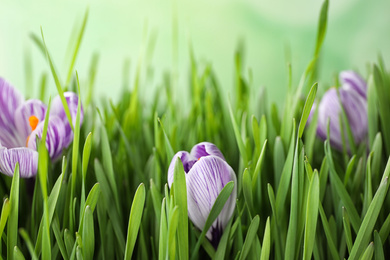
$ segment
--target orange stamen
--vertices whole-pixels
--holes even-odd
[[[29,123],[32,131],[34,131],[36,128],[39,122],[39,119],[35,116],[33,115],[29,117]]]
[[[39,120],[36,116],[32,115],[33,116],[30,116],[28,120],[29,120],[29,124],[31,128],[31,131],[34,131],[36,128],[39,122]],[[28,136],[26,142],[26,147],[28,147],[28,144],[30,136]]]

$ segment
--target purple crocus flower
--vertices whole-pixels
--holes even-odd
[[[9,83],[0,77],[0,172],[9,176],[13,176],[16,163],[19,163],[20,176],[26,178],[35,176],[37,172],[38,158],[38,153],[36,147],[36,137],[41,138],[46,114],[48,107],[39,100],[32,99],[25,101],[19,92]],[[46,145],[50,157],[53,161],[59,158],[63,150],[72,142],[73,134],[59,96],[53,98],[49,119],[46,141]],[[77,111],[78,97],[75,93],[71,92],[64,93],[69,108],[73,123],[75,124]],[[81,106],[80,122],[83,122],[83,110]]]
[[[344,126],[344,133],[341,132],[340,120],[342,104],[344,109],[354,138],[354,142],[358,144],[364,141],[367,135],[368,129],[367,106],[366,94],[367,86],[364,80],[356,73],[352,71],[344,71],[340,73],[340,81],[342,85],[338,90],[340,96],[338,96],[336,87],[330,88],[324,95],[318,106],[318,115],[317,136],[324,140],[327,138],[327,124],[330,119],[330,144],[335,148],[342,151],[342,134],[343,134],[346,141],[347,149],[349,150],[349,144],[347,140],[346,126]],[[314,111],[315,107],[314,105],[312,111]]]
[[[233,191],[221,212],[213,224],[207,232],[206,236],[216,248],[223,233],[223,230],[226,226],[234,211],[237,193],[236,186],[236,176],[234,171],[228,164],[219,149],[213,143],[204,142],[198,144],[193,147],[190,153],[183,151],[176,153],[172,160],[168,170],[168,184],[171,188],[173,180],[174,166],[177,158],[181,158],[186,175],[188,214],[189,217],[196,227],[202,230],[213,205],[216,199],[225,185],[230,181],[234,181],[235,185]]]

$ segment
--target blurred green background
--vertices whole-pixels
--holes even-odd
[[[317,0],[281,0],[267,1],[241,0],[227,1],[223,0],[209,1],[170,0],[120,1],[67,1],[1,1],[0,6],[0,76],[4,77],[25,94],[26,90],[25,64],[26,55],[30,55],[33,66],[33,80],[35,88],[32,95],[37,97],[39,79],[42,72],[49,72],[49,68],[42,54],[30,38],[30,32],[40,36],[40,25],[43,29],[47,45],[57,68],[60,72],[64,82],[70,57],[67,53],[67,48],[73,28],[81,24],[85,10],[89,6],[89,15],[86,30],[75,66],[83,83],[88,76],[88,71],[93,53],[99,53],[99,62],[95,93],[97,97],[105,96],[116,100],[123,83],[123,64],[126,59],[130,59],[130,82],[132,82],[138,61],[147,40],[155,33],[156,39],[154,53],[149,63],[151,68],[148,75],[153,75],[153,80],[144,81],[143,94],[150,94],[155,88],[160,87],[163,80],[163,72],[177,68],[178,86],[182,88],[188,86],[189,64],[189,43],[191,41],[197,60],[204,64],[211,63],[223,88],[230,90],[234,83],[234,52],[240,39],[244,40],[246,69],[251,68],[253,75],[253,87],[266,86],[269,98],[279,103],[283,100],[287,82],[286,61],[291,59],[295,85],[312,56],[316,35],[318,16],[323,1]],[[327,32],[321,56],[320,79],[320,91],[331,84],[338,71],[346,69],[356,69],[366,76],[367,65],[377,60],[377,54],[381,52],[386,62],[390,62],[390,0],[339,0],[330,1]],[[177,63],[173,51],[174,13],[177,13]],[[57,93],[50,75],[50,95]]]

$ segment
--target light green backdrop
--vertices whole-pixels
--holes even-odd
[[[154,81],[149,81],[144,90],[147,95],[162,82],[162,73],[172,68],[172,11],[176,5],[178,21],[178,58],[179,86],[187,86],[189,66],[188,42],[192,42],[197,59],[203,62],[211,62],[223,87],[229,89],[233,86],[234,65],[233,54],[239,38],[244,39],[246,48],[246,65],[253,70],[254,86],[266,86],[271,100],[281,102],[287,80],[285,46],[290,46],[295,83],[312,56],[316,32],[318,16],[322,1],[318,0],[284,0],[262,1],[246,0],[224,1],[156,0],[134,1],[96,1],[84,2],[72,1],[1,1],[0,6],[0,76],[5,77],[24,93],[26,87],[24,61],[26,53],[30,53],[33,61],[34,84],[38,85],[39,77],[43,71],[49,71],[45,60],[29,37],[30,32],[40,35],[40,26],[43,27],[47,44],[58,69],[65,75],[69,60],[65,58],[70,34],[75,24],[80,24],[87,6],[89,6],[89,19],[75,68],[77,69],[82,80],[87,77],[90,60],[94,52],[99,52],[100,58],[96,83],[96,95],[117,99],[122,83],[122,69],[124,60],[130,57],[133,74],[143,45],[144,32],[158,32],[154,54],[150,62],[153,69]],[[376,62],[379,51],[383,54],[385,61],[390,62],[390,0],[338,0],[330,2],[328,29],[322,53],[321,68],[321,87],[332,83],[332,77],[337,71],[345,69],[357,69],[365,75],[367,63]],[[55,94],[54,84],[50,77],[50,93]]]

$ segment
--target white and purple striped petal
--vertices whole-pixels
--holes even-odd
[[[194,157],[189,153],[185,151],[181,151],[177,153],[176,153],[171,161],[168,171],[168,184],[170,188],[173,182],[174,169],[177,158],[180,158],[183,165],[183,166],[185,173],[188,173],[193,166],[197,161],[197,158]]]
[[[58,117],[53,116],[49,118],[46,140],[46,146],[48,150],[50,158],[55,161],[61,154],[63,150],[67,147],[65,141],[66,141],[65,136],[66,138],[65,126],[64,122]],[[40,122],[37,127],[31,134],[29,138],[28,145],[30,149],[36,150],[36,137],[41,138],[43,132],[44,122]]]
[[[357,73],[353,71],[349,70],[347,71],[342,71],[339,75],[343,90],[344,89],[352,89],[354,90],[365,99],[366,99],[367,85],[364,79]]]
[[[336,88],[332,88],[326,92],[319,105],[317,135],[324,140],[327,138],[327,125],[329,119],[330,121],[330,144],[337,149],[342,150],[342,140],[340,124],[341,108]],[[339,90],[340,100],[346,113],[351,130],[354,137],[355,143],[361,143],[365,138],[368,130],[367,108],[367,104],[364,98],[358,94],[355,90],[340,88]],[[346,130],[344,130],[343,137],[347,140]],[[347,148],[348,146],[348,142],[346,142]]]
[[[220,150],[217,147],[217,146],[211,143],[207,142],[203,142],[194,146],[191,151],[191,155],[198,159],[204,156],[214,155],[215,156],[219,157],[224,160],[226,161]]]
[[[22,140],[16,133],[15,119],[14,114],[17,109],[23,102],[23,98],[17,90],[9,83],[0,77],[0,141],[3,147],[12,148],[20,146],[26,140]]]
[[[35,176],[37,172],[38,162],[38,152],[34,150],[25,147],[21,148],[16,148],[8,149],[0,145],[0,172],[4,174],[9,176],[13,176],[16,164],[19,163],[19,173],[22,178],[29,178]]]
[[[188,212],[189,217],[197,228],[202,230],[216,199],[226,184],[231,181],[234,181],[235,185],[233,190],[223,209],[209,230],[208,230],[206,235],[215,247],[217,245],[224,229],[232,216],[234,211],[237,194],[236,183],[236,177],[232,168],[223,160],[219,157],[215,156],[206,156],[201,158],[191,169],[188,173],[186,178],[187,188]]]
[[[28,100],[18,107],[15,112],[15,124],[18,131],[18,135],[23,139],[25,143],[28,137],[32,131],[29,121],[30,116],[34,116],[40,121],[38,122],[43,122],[45,118],[47,107],[46,105],[39,100],[31,99],[32,100]]]

